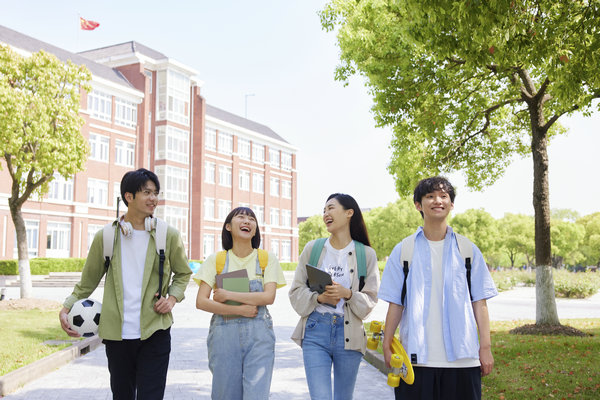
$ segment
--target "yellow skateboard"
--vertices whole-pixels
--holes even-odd
[[[388,375],[388,385],[392,387],[398,387],[401,379],[410,385],[414,383],[414,373],[412,365],[409,358],[400,341],[395,337],[393,337],[391,346],[392,356],[390,362],[392,370]],[[377,349],[379,342],[383,340],[383,324],[379,321],[371,321],[369,329],[369,333],[367,341],[367,348],[373,350]]]

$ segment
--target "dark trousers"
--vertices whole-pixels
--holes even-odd
[[[415,382],[410,386],[401,380],[399,385],[395,390],[395,399],[410,400],[481,400],[481,376],[480,367],[464,368],[442,368],[414,367]]]
[[[110,382],[114,400],[162,400],[164,395],[171,344],[170,328],[166,330],[158,330],[146,340],[135,339],[118,341],[104,340],[110,375]]]

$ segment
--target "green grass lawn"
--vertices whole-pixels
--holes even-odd
[[[60,327],[58,316],[59,309],[49,311],[33,310],[4,310],[0,311],[0,361],[0,376],[45,357],[59,350],[68,346],[67,344],[58,346],[49,346],[42,343],[48,340],[65,340],[69,338]]]
[[[495,367],[490,375],[482,379],[482,394],[484,399],[512,400],[541,399],[600,399],[600,319],[574,319],[560,321],[564,325],[568,325],[592,335],[588,337],[516,335],[508,333],[513,328],[535,322],[533,321],[491,321],[491,329]],[[369,329],[366,323],[364,329]],[[381,352],[381,345],[377,351]]]

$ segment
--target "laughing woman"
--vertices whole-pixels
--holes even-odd
[[[331,371],[333,366],[333,399],[340,400],[352,399],[359,364],[366,349],[366,338],[363,325],[363,321],[376,305],[379,282],[379,273],[375,251],[371,248],[365,224],[359,207],[355,200],[347,194],[336,193],[329,196],[323,210],[323,219],[330,235],[325,242],[320,253],[311,257],[314,246],[318,253],[319,241],[311,241],[303,249],[289,294],[291,304],[301,318],[291,338],[302,347],[305,370],[311,399],[326,400],[332,399]],[[326,290],[321,294],[311,291],[307,285],[307,272],[306,265],[312,257],[319,260],[316,267],[331,274],[333,284],[326,286]],[[364,251],[365,256],[362,263],[366,264],[366,276],[359,276],[360,262],[356,254]]]
[[[275,337],[272,320],[266,306],[274,302],[277,288],[285,285],[285,280],[279,262],[274,254],[266,252],[258,249],[261,240],[259,228],[253,211],[245,207],[237,207],[227,217],[222,228],[222,245],[225,251],[213,254],[207,258],[198,273],[192,277],[199,285],[196,303],[198,309],[213,313],[207,340],[209,364],[209,368],[213,376],[212,383],[212,399],[232,400],[243,399],[268,399],[274,362]],[[232,272],[245,269],[250,280],[249,292],[235,292],[216,287],[216,276],[220,273]],[[224,303],[230,300],[241,304],[233,305]],[[214,292],[212,300],[209,295],[214,288]]]

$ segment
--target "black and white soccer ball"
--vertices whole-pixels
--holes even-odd
[[[97,334],[100,320],[101,308],[102,306],[100,302],[92,299],[82,299],[74,303],[68,315],[68,321],[72,329],[79,333],[82,337],[90,337]]]

